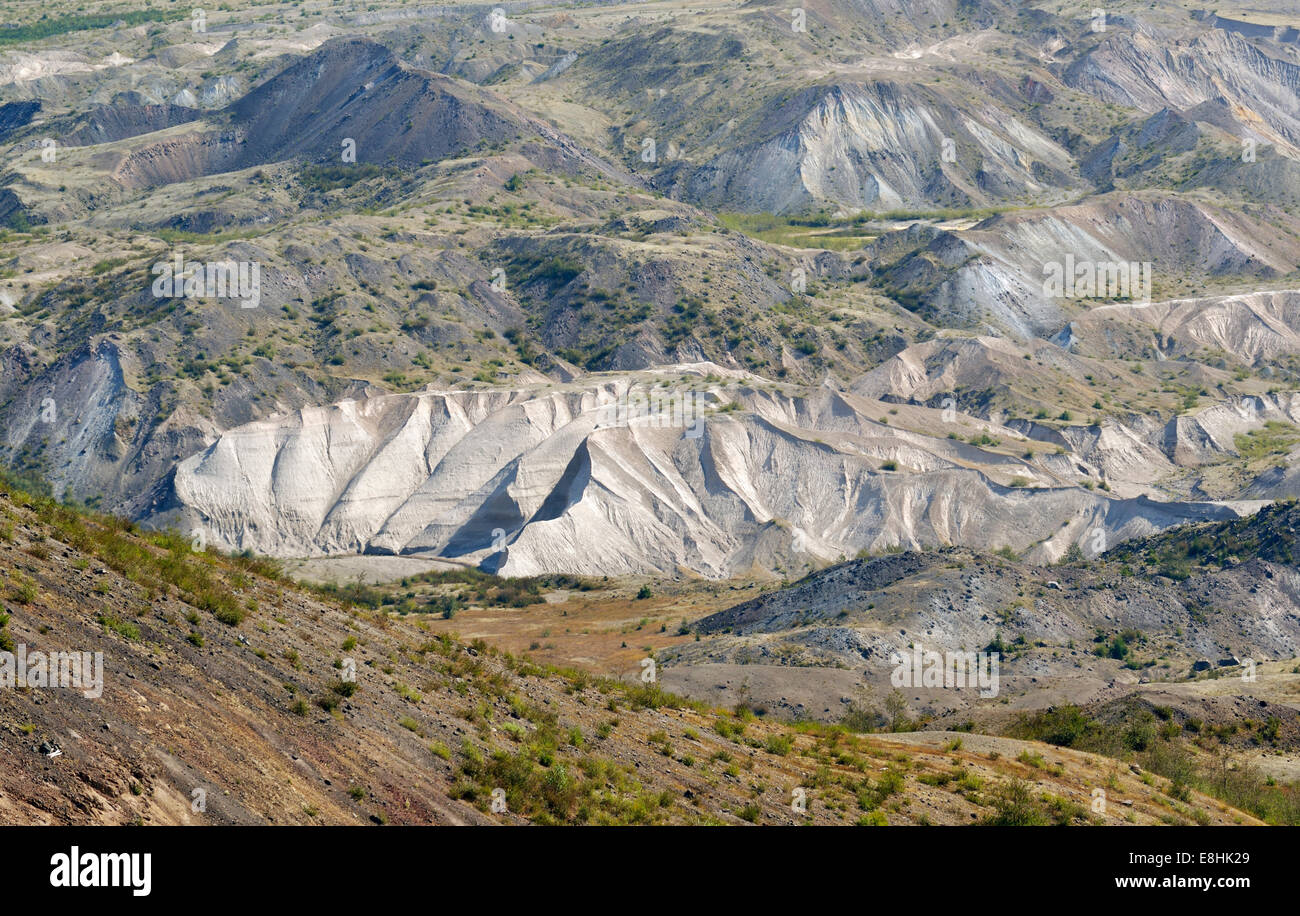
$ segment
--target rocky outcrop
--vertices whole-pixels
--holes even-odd
[[[334,39],[294,63],[223,110],[201,117],[184,114],[200,101],[187,97],[178,104],[146,107],[130,106],[100,109],[75,135],[88,142],[135,134],[138,120],[196,122],[194,132],[160,138],[126,152],[113,177],[130,189],[169,184],[207,175],[297,158],[324,162],[389,163],[410,168],[473,150],[515,142],[542,168],[573,174],[586,170],[622,182],[637,183],[630,175],[599,158],[545,122],[491,92],[446,76],[406,66],[385,46],[365,39]],[[230,95],[230,85],[212,91]],[[345,144],[353,158],[344,160]]]
[[[737,136],[754,135],[755,141],[730,148],[696,170],[683,166],[671,179],[687,197],[712,207],[780,213],[800,212],[829,204],[878,212],[902,208],[983,204],[990,200],[1030,198],[1048,190],[1040,176],[1054,172],[1067,187],[1071,161],[1065,150],[1030,126],[1009,115],[994,116],[992,111],[963,111],[945,99],[913,86],[890,83],[859,85],[846,83],[810,88],[758,111],[736,129]]]
[[[174,504],[151,522],[201,527],[211,544],[278,555],[316,555],[360,551],[422,554],[458,558],[517,576],[554,571],[597,574],[696,572],[711,577],[831,560],[864,550],[956,544],[999,545],[1051,559],[1080,543],[1087,549],[1190,520],[1234,515],[1218,505],[1112,498],[1074,486],[1066,459],[1031,463],[943,436],[944,412],[916,407],[908,425],[936,428],[931,436],[877,421],[885,406],[827,388],[807,396],[758,389],[753,378],[704,365],[520,391],[431,392],[363,398],[247,424],[222,434],[208,448],[178,464],[172,485]],[[636,408],[650,391],[668,400],[661,413]]]
[[[1235,212],[1166,194],[1109,194],[1078,205],[994,216],[968,229],[938,232],[901,257],[896,257],[897,240],[883,238],[874,271],[900,300],[912,305],[929,320],[945,326],[1008,332],[1019,338],[1050,337],[1057,334],[1080,302],[1156,299],[1162,286],[1187,277],[1215,278],[1243,275],[1272,281],[1292,272],[1300,261],[1300,244],[1277,233],[1276,227]],[[1072,270],[1094,278],[1089,288],[1049,286],[1049,280]]]
[[[1063,75],[1066,83],[1108,101],[1154,113],[1170,106],[1186,111],[1213,99],[1224,98],[1241,110],[1252,111],[1255,130],[1263,130],[1276,142],[1283,143],[1294,152],[1300,142],[1300,113],[1294,103],[1300,88],[1300,65],[1269,56],[1242,36],[1215,29],[1187,40],[1175,40],[1154,30],[1134,30],[1109,34],[1097,47],[1074,62]]]
[[[1115,304],[1099,306],[1069,323],[1070,350],[1102,358],[1143,356],[1155,342],[1162,357],[1173,359],[1190,357],[1202,350],[1227,352],[1247,364],[1259,366],[1300,351],[1300,291],[1282,289],[1234,295],[1170,300],[1143,305]]]

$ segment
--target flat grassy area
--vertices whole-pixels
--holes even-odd
[[[824,215],[802,216],[786,216],[764,213],[719,212],[717,216],[725,227],[771,244],[839,251],[855,251],[867,246],[895,224],[922,221],[944,222],[956,220],[979,220],[1013,208],[982,208],[978,209],[949,209],[928,211],[896,210],[877,213],[865,212],[852,217],[832,217]]]
[[[1300,431],[1290,424],[1279,421],[1268,421],[1262,429],[1252,430],[1245,434],[1239,434],[1234,437],[1234,444],[1243,457],[1249,462],[1265,458],[1273,457],[1287,453],[1300,438]]]
[[[789,218],[765,214],[721,213],[718,217],[726,227],[768,243],[803,248],[814,248],[838,251],[853,251],[864,247],[878,237],[879,233],[858,232],[849,227],[810,226]]]

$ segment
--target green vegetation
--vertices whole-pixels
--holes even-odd
[[[1264,427],[1234,436],[1234,444],[1239,453],[1248,461],[1253,461],[1286,454],[1300,441],[1300,432],[1292,424],[1271,420],[1265,423]]]
[[[1255,515],[1228,521],[1178,527],[1139,541],[1122,543],[1106,554],[1106,560],[1141,568],[1151,575],[1164,575],[1179,581],[1188,578],[1194,568],[1220,568],[1231,562],[1255,557],[1279,564],[1294,565],[1294,531],[1300,523],[1300,509],[1293,498],[1264,507]]]
[[[120,575],[155,592],[164,592],[167,585],[176,588],[187,602],[198,609],[212,613],[217,620],[230,626],[238,626],[250,610],[215,571],[218,555],[193,550],[190,540],[175,532],[144,532],[128,521],[63,505],[48,497],[22,493],[15,480],[0,472],[0,481],[15,491],[14,497],[31,503],[52,528],[56,538],[78,550],[94,555]],[[279,564],[247,554],[230,558],[235,567],[271,578],[279,578]],[[129,638],[139,638],[138,630],[128,623],[125,632],[112,623],[101,621]]]
[[[1300,784],[1280,784],[1264,776],[1248,763],[1235,760],[1227,741],[1238,731],[1236,726],[1211,730],[1201,722],[1189,719],[1179,725],[1169,709],[1150,710],[1134,699],[1121,708],[1121,715],[1104,721],[1088,716],[1080,707],[1068,705],[1030,714],[1021,714],[1011,730],[1012,736],[1095,753],[1138,763],[1147,770],[1169,780],[1171,797],[1185,799],[1189,788],[1208,794],[1273,824],[1300,825]],[[1257,744],[1277,743],[1279,727],[1267,720],[1245,726],[1254,733],[1248,741]],[[1022,810],[1021,800],[1014,799],[1013,810]]]
[[[142,635],[138,626],[110,614],[102,614],[96,619],[104,628],[105,632],[114,632],[131,641],[138,641]]]
[[[995,793],[995,812],[982,820],[982,824],[988,826],[1045,826],[1050,823],[1039,801],[1034,797],[1030,784],[1021,779],[1015,779],[998,787]]]
[[[877,233],[859,232],[851,222],[835,226],[828,222],[817,222],[807,219],[779,217],[771,214],[720,213],[717,218],[727,228],[753,237],[769,243],[804,248],[818,248],[837,251],[854,251],[862,249],[876,237]]]
[[[769,243],[804,248],[817,248],[836,251],[854,251],[863,249],[893,223],[918,220],[938,222],[967,219],[983,219],[1015,207],[920,210],[899,210],[859,214],[852,217],[836,217],[826,212],[802,216],[779,216],[768,213],[719,212],[717,216],[720,223],[728,229],[746,234]]]
[[[485,752],[466,740],[452,796],[479,804],[484,810],[490,810],[494,789],[503,791],[507,810],[512,814],[525,816],[540,824],[576,823],[650,825],[664,822],[674,801],[671,793],[647,791],[637,777],[636,769],[587,753],[565,760],[560,757],[565,748],[581,751],[581,741],[575,742],[572,730],[563,732],[554,713],[514,697],[511,706],[531,728],[518,731],[519,749],[492,749]]]
[[[47,12],[34,22],[22,25],[0,25],[0,46],[27,43],[72,32],[106,28],[120,22],[128,26],[151,22],[160,22],[179,17],[160,9],[132,10],[86,15],[73,15],[52,17]]]
[[[345,187],[373,178],[397,173],[393,169],[373,164],[351,163],[349,164],[309,165],[303,167],[299,174],[299,179],[305,188],[319,194]]]
[[[524,607],[543,602],[545,590],[566,589],[589,591],[597,586],[586,578],[561,574],[517,578],[501,577],[467,567],[462,569],[428,572],[404,578],[397,583],[381,586],[369,586],[358,580],[342,585],[332,583],[303,585],[320,595],[370,609],[390,608],[401,613],[428,613],[450,618],[459,610],[471,604],[492,607]]]

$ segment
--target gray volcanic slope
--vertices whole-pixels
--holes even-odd
[[[696,694],[735,701],[737,688],[747,682],[752,700],[800,714],[836,719],[845,710],[839,698],[888,693],[896,658],[917,646],[931,652],[993,650],[1001,654],[999,698],[979,699],[971,692],[909,686],[907,698],[914,712],[959,716],[1115,698],[1143,683],[1178,680],[1205,668],[1236,669],[1239,662],[1294,658],[1300,646],[1300,576],[1296,538],[1300,509],[1292,503],[1271,507],[1250,518],[1201,525],[1125,542],[1099,559],[1042,568],[960,548],[881,557],[838,565],[698,621],[700,640],[679,645],[664,657],[664,682]],[[1112,651],[1121,634],[1125,648]]]

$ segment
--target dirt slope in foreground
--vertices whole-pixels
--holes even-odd
[[[1025,742],[985,749],[979,736],[862,736],[817,725],[794,728],[686,703],[655,689],[542,670],[478,643],[472,646],[428,633],[418,618],[359,611],[315,599],[254,562],[195,552],[180,538],[141,534],[14,492],[0,495],[0,594],[9,615],[0,633],[6,651],[103,651],[104,695],[94,700],[70,689],[0,688],[0,822],[9,824],[406,823],[972,823],[1001,816],[1070,823],[1252,823],[1252,818],[1199,795],[1178,803],[1115,761]],[[1090,792],[1107,785],[1108,813],[1089,814]],[[494,788],[504,789],[508,812],[490,812]],[[791,808],[797,787],[806,793],[807,814]],[[355,660],[355,682],[344,681],[345,659]],[[58,743],[63,754],[47,758],[40,746]],[[196,788],[206,794],[206,810],[196,811]]]

